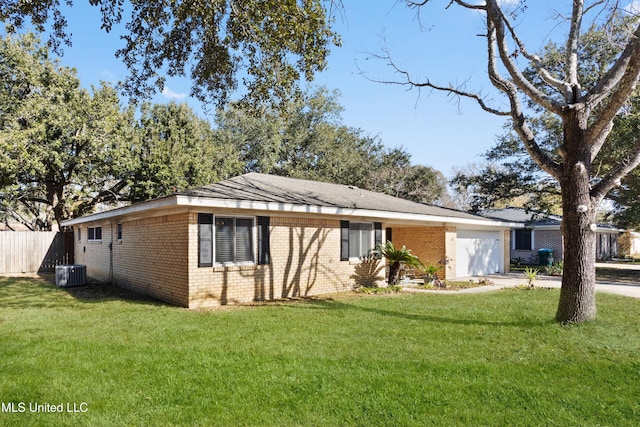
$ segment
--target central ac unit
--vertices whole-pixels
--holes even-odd
[[[55,282],[57,286],[62,287],[82,286],[86,284],[86,265],[57,265],[55,271]]]

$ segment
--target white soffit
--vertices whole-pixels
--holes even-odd
[[[484,219],[475,219],[386,211],[324,206],[304,205],[274,202],[206,198],[181,195],[175,195],[112,210],[89,215],[62,222],[62,226],[70,226],[83,223],[103,220],[121,216],[127,216],[162,209],[177,207],[233,209],[241,210],[286,213],[324,215],[346,217],[362,217],[400,222],[433,223],[493,228],[522,228],[523,224]]]

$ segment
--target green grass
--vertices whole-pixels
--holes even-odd
[[[199,312],[180,309],[107,289],[93,299],[81,291],[68,292],[36,279],[0,278],[0,402],[87,403],[86,413],[0,413],[0,425],[107,425],[406,426],[444,425],[549,426],[634,426],[640,424],[640,300],[598,294],[599,320],[578,326],[562,326],[552,322],[558,298],[557,289],[508,290],[472,295],[411,294],[379,295],[354,295]]]

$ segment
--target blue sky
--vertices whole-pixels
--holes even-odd
[[[438,92],[410,90],[402,86],[378,83],[370,80],[393,80],[397,77],[385,61],[372,58],[370,53],[380,53],[386,48],[398,64],[410,71],[416,79],[427,77],[440,84],[465,83],[470,90],[478,90],[490,97],[496,95],[486,77],[486,49],[483,38],[476,36],[483,32],[482,17],[478,13],[453,6],[445,11],[448,0],[435,0],[418,14],[395,0],[344,0],[344,10],[337,20],[335,28],[342,35],[343,47],[333,49],[328,61],[328,69],[317,76],[312,84],[340,90],[340,103],[344,106],[343,123],[379,137],[389,147],[402,146],[410,152],[414,163],[429,165],[451,177],[453,167],[463,167],[469,163],[481,161],[480,155],[492,146],[497,135],[501,133],[505,119],[485,113],[474,102],[454,98]],[[69,29],[73,36],[73,47],[66,47],[62,63],[76,68],[83,86],[97,85],[101,80],[115,82],[125,77],[127,68],[113,55],[121,45],[116,31],[110,34],[100,31],[100,12],[78,0],[68,16]],[[556,12],[566,12],[571,2],[552,2],[556,9],[551,10],[548,2],[528,1],[528,10],[515,21],[531,51],[539,50],[547,41],[563,34],[564,28],[549,20]],[[165,91],[154,98],[153,102],[186,101],[201,115],[205,116],[197,101],[189,98],[189,80],[172,79],[167,82]],[[506,7],[516,4],[518,0],[502,0]]]

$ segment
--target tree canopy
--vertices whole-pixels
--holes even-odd
[[[387,149],[379,138],[367,135],[360,129],[345,126],[341,121],[342,106],[338,102],[339,93],[322,88],[292,98],[283,109],[266,109],[261,116],[250,114],[233,104],[218,113],[216,118],[217,134],[222,141],[235,147],[245,171],[277,174],[285,176],[352,185],[424,203],[440,203],[445,194],[446,180],[440,172],[423,165],[411,165],[409,153],[402,148]]]
[[[198,117],[186,104],[160,104],[142,103],[138,109],[122,107],[115,89],[105,84],[91,90],[83,89],[73,69],[63,66],[35,36],[0,38],[0,100],[4,101],[0,106],[0,220],[18,221],[34,229],[48,229],[62,220],[91,212],[98,207],[145,200],[213,182],[249,171],[348,184],[428,203],[439,202],[444,193],[444,177],[429,167],[410,164],[410,156],[403,148],[387,149],[378,138],[366,135],[362,130],[345,126],[341,121],[338,94],[322,88],[290,97],[282,106],[261,108],[262,114],[249,113],[234,102],[217,111],[214,129],[208,121]]]
[[[125,93],[135,98],[143,98],[164,86],[165,76],[188,76],[192,82],[191,95],[203,101],[223,105],[236,90],[240,90],[245,101],[257,104],[274,101],[278,103],[292,93],[291,89],[300,79],[312,80],[315,73],[325,68],[327,55],[331,45],[340,45],[340,38],[331,28],[334,13],[340,2],[317,0],[218,0],[203,2],[188,0],[88,0],[102,15],[102,29],[109,33],[118,24],[125,25],[121,37],[125,44],[115,53],[129,69],[129,75],[123,85]],[[4,22],[8,33],[13,33],[30,26],[38,32],[49,30],[49,42],[57,52],[62,52],[62,45],[71,43],[71,36],[67,31],[66,7],[73,7],[73,0],[65,0],[66,8],[57,0],[5,0],[0,2],[0,21]]]
[[[238,166],[228,147],[217,145],[209,123],[200,119],[185,105],[142,106],[139,120],[132,107],[122,108],[116,90],[105,83],[91,91],[82,88],[74,70],[61,65],[32,34],[23,37],[0,39],[0,105],[0,217],[6,221],[18,221],[33,229],[47,229],[67,218],[91,212],[97,205],[138,201],[194,186],[206,184],[237,172]]]

